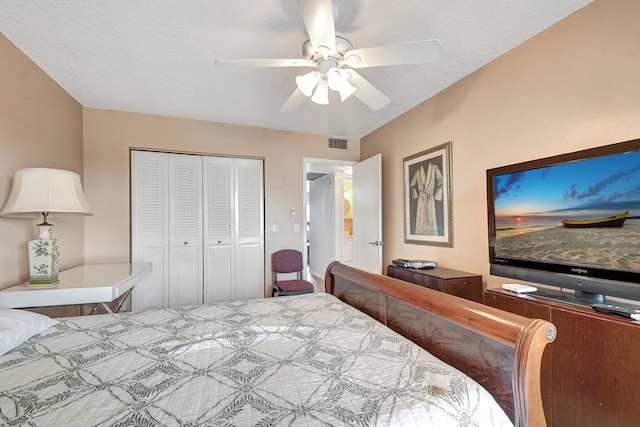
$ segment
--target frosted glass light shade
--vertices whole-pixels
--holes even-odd
[[[335,67],[333,67],[327,71],[327,78],[328,86],[331,90],[338,91],[342,84],[343,79],[344,79],[342,70]]]
[[[296,77],[296,82],[299,89],[305,96],[309,97],[312,95],[314,88],[318,85],[319,79],[319,74],[317,71],[313,71],[301,76]]]
[[[74,172],[59,169],[41,168],[25,168],[15,172],[11,193],[3,209],[0,213],[0,216],[18,218],[37,218],[46,212],[51,217],[78,215],[92,215],[91,209],[88,204],[82,189],[79,175]]]
[[[350,83],[346,77],[342,82],[342,83],[338,90],[338,91],[340,95],[342,103],[343,102],[348,98],[354,93],[355,93],[357,89],[352,85]]]
[[[357,90],[349,81],[350,76],[348,72],[334,67],[328,71],[327,76],[328,87],[332,90],[339,92],[342,103],[353,94]]]
[[[316,103],[322,105],[328,105],[329,101],[328,100],[328,85],[325,80],[321,80],[318,84],[312,97],[311,96],[311,100]]]

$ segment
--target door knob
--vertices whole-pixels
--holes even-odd
[[[381,246],[383,245],[383,242],[381,241],[375,241],[373,242],[369,242],[370,245]]]

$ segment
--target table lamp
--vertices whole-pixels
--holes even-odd
[[[55,217],[79,215],[93,215],[81,187],[80,177],[77,173],[65,170],[45,168],[26,168],[15,171],[12,189],[8,199],[0,215],[4,217],[21,218],[39,218],[42,214],[43,222],[37,225],[39,234],[37,238],[28,242],[29,256],[30,284],[37,285],[58,283],[59,260],[59,241],[51,235],[52,224],[48,223],[48,216]]]

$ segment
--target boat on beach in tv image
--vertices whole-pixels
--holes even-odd
[[[622,227],[625,221],[628,216],[629,212],[625,210],[625,212],[615,215],[602,218],[588,219],[564,220],[560,220],[565,228],[583,228],[606,227]]]
[[[539,263],[568,265],[619,271],[640,272],[640,151],[633,151],[614,155],[592,158],[510,173],[495,176],[493,181],[495,218],[495,257]]]

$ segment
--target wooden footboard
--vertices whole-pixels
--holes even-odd
[[[540,377],[541,360],[545,346],[555,339],[556,331],[554,325],[546,321],[527,318],[389,277],[365,272],[334,262],[327,269],[325,279],[325,290],[348,304],[355,307],[411,340],[437,357],[467,374],[489,391],[511,419],[516,426],[546,426],[541,398]]]

